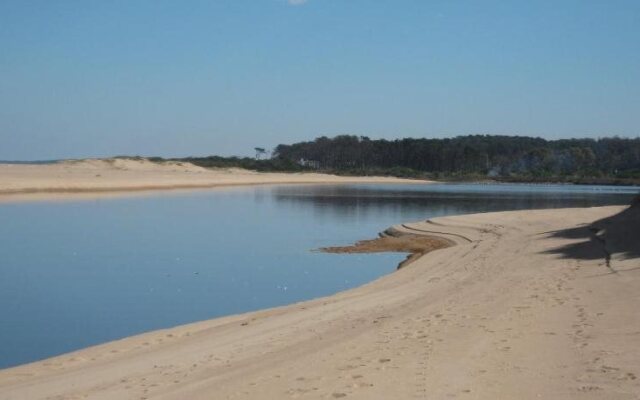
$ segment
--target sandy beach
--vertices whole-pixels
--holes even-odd
[[[0,400],[640,400],[640,1],[596,1],[368,1],[278,0],[256,1],[52,1],[0,0]]]
[[[455,245],[428,253],[401,270],[363,286],[336,295],[274,309],[221,318],[139,335],[23,366],[0,371],[0,399],[273,399],[296,398],[321,399],[351,398],[360,399],[637,399],[640,392],[640,324],[637,312],[640,306],[640,245],[637,233],[640,226],[640,208],[609,207],[490,213],[439,218],[396,226],[397,230],[441,238]]]
[[[28,200],[115,196],[137,192],[168,190],[201,189],[230,186],[269,184],[328,184],[351,183],[423,183],[427,182],[389,177],[349,177],[315,173],[263,173],[240,169],[213,169],[203,168],[189,163],[173,162],[152,162],[145,159],[132,159],[114,158],[112,159],[92,159],[63,161],[51,164],[0,164],[0,201],[23,201]]]

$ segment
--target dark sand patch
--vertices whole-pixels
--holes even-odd
[[[336,246],[320,248],[319,251],[330,253],[365,253],[394,252],[409,253],[408,258],[398,265],[398,269],[403,267],[414,261],[423,255],[434,250],[448,247],[452,245],[450,241],[436,236],[418,235],[401,232],[393,228],[389,228],[380,234],[380,238],[359,241],[353,245],[343,246]]]

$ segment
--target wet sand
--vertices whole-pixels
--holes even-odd
[[[342,254],[392,252],[409,253],[406,259],[398,265],[398,269],[405,267],[426,254],[432,251],[448,247],[456,243],[441,237],[418,234],[395,228],[390,228],[380,233],[378,238],[359,241],[353,245],[324,247],[317,250],[328,253]]]
[[[132,337],[0,372],[0,399],[317,399],[622,399],[637,399],[640,392],[640,231],[640,206],[504,212],[445,217],[393,227],[411,234],[438,237],[455,245],[432,251],[401,270],[363,286],[328,297],[282,307],[195,323]]]

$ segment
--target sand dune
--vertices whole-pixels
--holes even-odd
[[[437,235],[457,244],[429,253],[407,267],[364,286],[329,297],[284,307],[207,321],[133,337],[16,368],[0,371],[0,399],[276,399],[297,398],[320,399],[350,398],[359,399],[637,399],[640,392],[640,267],[639,250],[640,208],[609,207],[492,213],[442,218],[395,227],[408,232]]]
[[[189,163],[175,162],[152,162],[145,159],[119,159],[93,159],[64,161],[59,163],[34,165],[16,164],[0,164],[0,200],[18,200],[73,197],[113,194],[119,192],[158,190],[206,188],[226,186],[265,184],[336,183],[414,183],[418,181],[386,177],[343,177],[325,174],[307,173],[261,173],[240,169],[206,169]]]

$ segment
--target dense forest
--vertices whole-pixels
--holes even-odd
[[[312,141],[278,145],[268,159],[210,157],[184,159],[200,165],[222,167],[238,166],[258,170],[284,171],[317,170],[345,174],[369,175],[373,174],[450,179],[491,179],[511,181],[563,181],[605,183],[640,183],[640,138],[618,138],[545,140],[541,138],[510,136],[472,135],[441,139],[424,139],[409,138],[393,140],[372,140],[363,136],[342,135],[332,138],[320,137]]]

